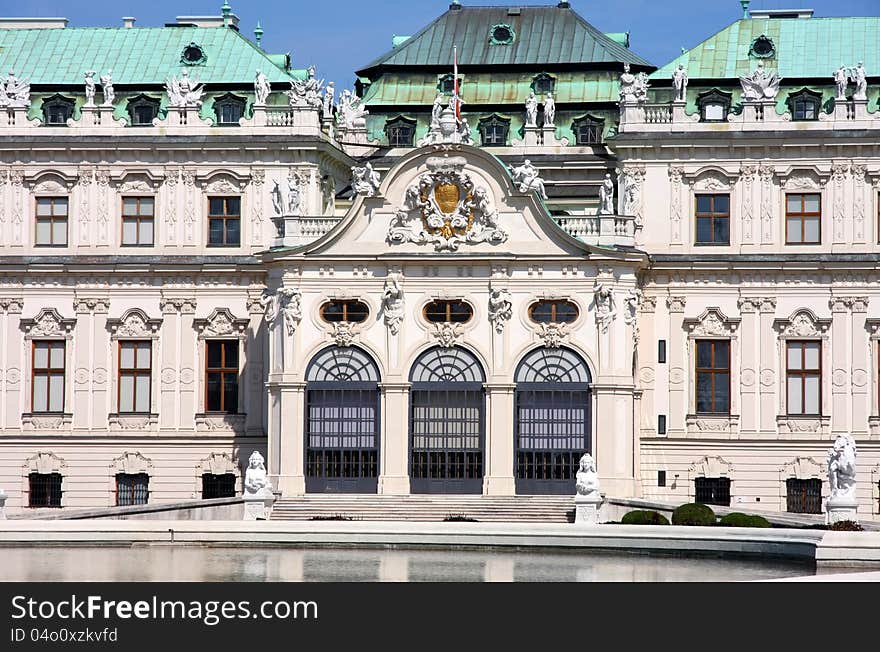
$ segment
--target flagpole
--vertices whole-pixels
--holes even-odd
[[[459,121],[461,118],[461,113],[460,108],[461,104],[459,94],[458,68],[457,53],[457,45],[454,45],[454,89],[455,105],[456,117]]]

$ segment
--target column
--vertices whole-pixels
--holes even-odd
[[[639,354],[638,384],[642,393],[640,404],[640,408],[637,413],[638,425],[637,435],[656,436],[655,384],[658,365],[657,355],[658,345],[654,327],[657,297],[645,295],[639,309],[641,318],[637,323],[639,336],[637,345]]]
[[[852,304],[852,297],[832,297],[829,302],[832,314],[830,363],[831,373],[831,402],[830,406],[831,426],[831,431],[834,436],[850,433],[849,422],[849,403],[852,399],[850,392],[850,322],[849,308]],[[823,362],[828,359],[827,353],[823,352]],[[823,388],[827,386],[825,378],[822,379]]]
[[[757,313],[761,303],[760,298],[743,297],[737,302],[742,320],[740,327],[739,364],[740,368],[739,399],[739,411],[740,415],[739,428],[740,436],[750,436],[755,434],[759,431],[760,406],[756,395],[758,391],[758,371],[760,363],[760,321]],[[737,387],[731,389],[737,392]],[[731,361],[736,365],[736,360]]]
[[[408,466],[409,436],[409,409],[410,383],[385,383],[380,384],[381,400],[381,409],[380,474],[378,484],[378,493],[403,495],[410,494],[410,482]]]
[[[245,344],[246,354],[246,387],[247,395],[245,401],[246,422],[244,431],[249,435],[262,435],[264,422],[263,413],[264,403],[263,399],[264,391],[263,386],[264,364],[265,357],[264,344],[266,339],[261,331],[264,313],[259,292],[248,295],[247,304],[249,322]]]
[[[666,301],[669,314],[669,342],[668,349],[669,371],[669,413],[667,421],[668,437],[685,436],[685,420],[688,401],[686,394],[688,372],[687,365],[687,342],[683,328],[684,312],[687,298],[683,296],[669,296]]]
[[[779,363],[777,336],[773,328],[777,300],[773,297],[765,297],[760,299],[759,314],[760,363],[761,367],[758,379],[760,384],[759,391],[760,399],[759,404],[760,408],[759,423],[760,434],[775,436],[777,428],[776,423],[776,418],[778,414],[778,405],[777,390],[779,386],[778,374],[783,374],[785,369],[776,371]]]
[[[18,430],[21,426],[21,414],[31,408],[22,406],[22,391],[24,368],[22,357],[23,349],[22,333],[20,327],[20,322],[23,305],[23,300],[16,298],[0,299],[0,306],[4,313],[2,321],[2,341],[5,345],[0,353],[0,369],[4,370],[5,381],[2,385],[2,395],[0,425],[3,429],[13,429]]]
[[[486,383],[487,414],[485,438],[486,456],[484,470],[485,474],[483,492],[487,495],[515,495],[516,491],[513,473],[514,463],[514,408],[515,384]]]
[[[278,385],[280,414],[279,429],[271,434],[279,444],[280,458],[280,469],[277,488],[284,496],[305,495],[305,478],[304,474],[305,452],[305,417],[304,413],[305,397],[305,382],[283,382]]]
[[[851,432],[856,437],[868,437],[868,419],[871,412],[872,401],[869,396],[870,380],[871,375],[868,365],[873,364],[873,356],[869,353],[865,359],[865,352],[871,351],[870,342],[870,336],[866,327],[868,303],[868,297],[853,297],[851,307],[852,312],[851,329],[851,358],[853,362],[851,379],[852,387],[852,403]]]
[[[180,394],[180,363],[182,356],[180,349],[180,317],[178,309],[173,300],[160,299],[160,307],[163,317],[161,329],[159,351],[159,368],[161,375],[159,398],[157,405],[159,416],[159,430],[176,430],[179,423],[179,411],[178,398]]]

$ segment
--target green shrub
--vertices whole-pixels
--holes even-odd
[[[672,525],[710,526],[715,525],[716,521],[716,517],[714,511],[709,507],[703,504],[697,503],[690,503],[682,505],[675,509],[672,516]]]
[[[864,528],[858,523],[850,520],[843,520],[835,523],[829,526],[828,525],[828,529],[834,531],[863,531]]]
[[[463,514],[449,514],[444,518],[444,522],[478,522],[478,519],[473,518]]]
[[[764,517],[758,515],[754,515],[735,512],[722,517],[719,522],[719,525],[729,527],[746,527],[767,528],[772,526]]]
[[[644,510],[635,510],[629,512],[622,517],[621,524],[628,525],[669,525],[669,520],[663,515],[656,511]]]

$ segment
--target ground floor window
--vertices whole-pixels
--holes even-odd
[[[61,507],[62,487],[62,475],[59,473],[50,473],[46,474],[38,473],[31,473],[29,476],[29,501],[28,506],[37,508],[44,507]]]
[[[787,511],[793,513],[822,514],[822,481],[819,479],[802,479],[790,478],[786,480],[787,498]]]
[[[236,497],[236,477],[234,473],[216,474],[207,473],[202,475],[202,498],[206,499],[229,498]]]
[[[710,505],[730,506],[730,478],[711,478],[701,477],[695,479],[695,502]]]
[[[144,505],[148,503],[149,489],[149,478],[148,474],[116,474],[116,502],[117,506],[123,506]]]

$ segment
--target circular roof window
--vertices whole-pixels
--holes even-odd
[[[753,41],[750,51],[750,56],[754,56],[760,58],[769,58],[775,56],[775,47],[771,39],[763,35]]]
[[[490,31],[490,43],[495,45],[502,44],[508,44],[512,43],[515,37],[515,33],[512,27],[506,24],[499,24],[492,27]]]
[[[206,61],[206,54],[200,45],[193,43],[189,43],[183,50],[181,57],[181,63],[188,65],[195,65],[204,64]]]

